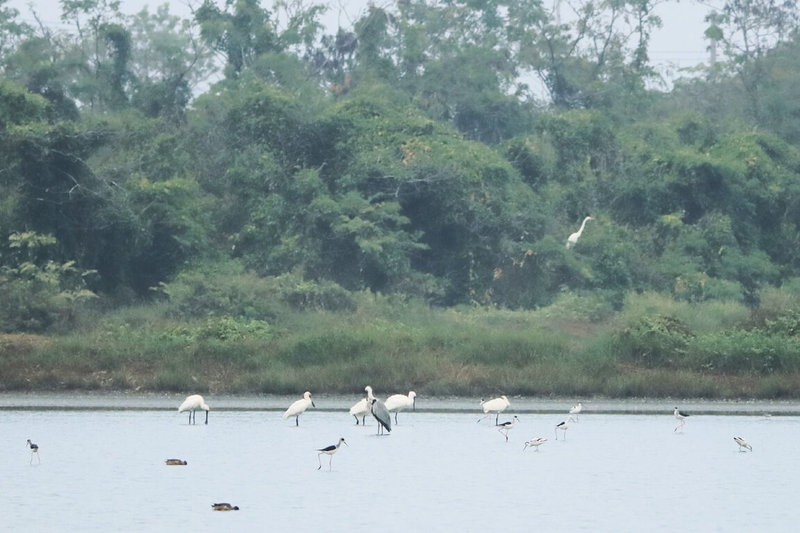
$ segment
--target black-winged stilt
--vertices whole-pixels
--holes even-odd
[[[559,430],[563,431],[563,440],[566,440],[566,432],[568,428],[569,423],[572,419],[571,417],[564,421],[563,421],[555,426],[555,434],[556,440],[558,440],[558,436],[557,435]]]
[[[501,424],[499,424],[498,429],[499,432],[504,433],[506,442],[508,439],[508,433],[514,426],[519,420],[516,414],[511,421],[507,421]]]
[[[675,406],[674,413],[675,418],[679,420],[679,422],[674,429],[674,433],[685,425],[685,419],[691,415],[689,415],[679,410],[677,406],[676,408]]]
[[[321,469],[321,455],[326,454],[330,456],[329,463],[329,470],[331,469],[332,461],[332,457],[338,450],[342,443],[343,444],[347,445],[344,438],[340,438],[336,445],[330,445],[324,448],[318,450],[318,457],[319,465],[318,470]]]
[[[39,454],[39,446],[31,441],[30,439],[27,439],[27,446],[30,448],[31,452],[30,464],[32,464],[32,460],[35,453],[39,464],[41,461]]]

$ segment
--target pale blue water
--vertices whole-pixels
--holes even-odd
[[[578,423],[571,423],[564,440],[555,441],[554,426],[565,417],[557,413],[519,412],[520,422],[510,431],[508,443],[493,425],[493,417],[478,423],[479,409],[439,412],[428,402],[423,412],[402,413],[390,436],[377,437],[374,420],[366,427],[356,426],[346,410],[312,410],[301,416],[299,429],[278,411],[237,409],[231,399],[230,410],[212,410],[209,425],[192,426],[167,403],[165,408],[126,408],[124,397],[110,410],[99,410],[89,401],[90,410],[39,409],[19,399],[26,409],[15,409],[7,396],[0,419],[0,531],[293,531],[607,531],[796,531],[800,514],[794,505],[800,486],[797,452],[800,416],[698,415],[689,418],[683,431],[675,434],[672,412],[628,415],[593,412],[586,402]],[[334,456],[330,473],[326,455],[319,471],[316,449],[336,442],[341,436],[349,443]],[[213,513],[210,504],[222,500],[242,507],[239,512]],[[29,465],[28,437],[40,445],[41,464]],[[537,435],[550,439],[537,451],[522,449],[525,440]],[[746,436],[755,451],[740,453],[732,436]],[[186,459],[188,467],[164,466],[166,458]],[[515,414],[513,402],[501,421]]]

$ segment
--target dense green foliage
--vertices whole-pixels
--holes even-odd
[[[434,369],[438,346],[464,345],[457,359],[479,377],[478,367],[534,365],[520,391],[547,392],[543,371],[556,358],[601,372],[627,363],[645,371],[751,374],[799,373],[793,299],[765,310],[764,295],[789,294],[800,272],[800,109],[796,96],[799,8],[757,0],[727,2],[709,16],[708,35],[721,57],[663,92],[648,56],[649,35],[659,24],[652,0],[580,1],[568,23],[534,0],[411,0],[386,9],[371,5],[353,25],[328,35],[320,23],[322,7],[303,3],[205,0],[189,21],[171,15],[166,6],[128,17],[110,0],[63,1],[61,30],[29,26],[0,2],[0,333],[62,333],[87,328],[86,317],[147,305],[176,323],[171,331],[143,329],[141,352],[126,358],[105,346],[97,361],[77,343],[72,356],[94,370],[139,360],[150,366],[174,350],[173,373],[157,386],[184,388],[180,367],[220,356],[254,375],[233,388],[288,389],[291,364],[331,357],[354,371],[388,345],[408,352],[420,369],[404,375],[463,392]],[[557,335],[488,329],[465,336],[463,330],[409,333],[392,324],[389,343],[358,327],[288,336],[275,327],[295,313],[363,314],[364,294],[386,297],[399,306],[418,301],[443,310],[457,306],[554,314],[571,296],[589,307],[581,320],[612,329],[591,349],[576,349]],[[748,314],[705,331],[669,311],[667,301],[693,306],[730,305]],[[624,314],[636,294],[661,294],[657,313]],[[637,386],[603,381],[606,393],[636,394]],[[575,246],[565,244],[587,215],[592,215]],[[599,345],[608,342],[621,359],[611,364]],[[243,343],[239,355],[226,346],[235,338]],[[88,336],[109,334],[97,323]]]

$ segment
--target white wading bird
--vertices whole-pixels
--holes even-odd
[[[509,401],[505,395],[489,400],[481,400],[480,404],[485,415],[477,421],[479,422],[487,417],[492,413],[496,413],[496,420],[495,424],[498,425],[499,413],[505,410],[510,405]]]
[[[395,424],[397,424],[397,415],[398,411],[411,407],[415,411],[415,403],[416,393],[413,391],[409,391],[408,395],[398,394],[392,395],[385,401],[385,405],[388,411],[395,413]]]
[[[178,411],[181,413],[185,411],[189,411],[189,424],[196,423],[195,416],[196,410],[204,410],[206,413],[205,424],[208,424],[208,415],[210,408],[205,402],[203,396],[196,394],[187,397],[179,407]]]
[[[579,402],[571,408],[569,412],[570,415],[574,415],[573,420],[578,423],[578,416],[582,410],[582,404],[583,403]]]
[[[315,407],[315,405],[311,398],[311,393],[307,391],[303,394],[303,398],[292,403],[283,415],[284,419],[294,416],[296,419],[296,426],[299,426],[299,416],[311,406]]]
[[[578,231],[570,235],[567,240],[566,247],[570,248],[575,245],[582,234],[584,230],[586,222],[594,218],[588,215],[583,221]]]
[[[357,426],[359,423],[359,417],[362,418],[361,424],[365,424],[365,417],[371,413],[371,401],[374,397],[373,394],[373,390],[371,386],[367,385],[365,389],[367,396],[358,401],[350,408],[349,413],[355,417]]]

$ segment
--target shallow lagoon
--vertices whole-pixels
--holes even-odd
[[[510,431],[508,443],[493,425],[493,417],[477,423],[480,413],[475,399],[418,399],[418,412],[401,414],[390,436],[377,437],[375,421],[367,419],[367,427],[357,426],[346,410],[357,398],[315,397],[318,408],[301,415],[299,428],[280,414],[294,397],[207,397],[212,407],[209,424],[187,425],[187,416],[175,412],[182,397],[170,395],[1,395],[0,400],[0,487],[3,529],[30,531],[319,531],[323,530],[442,531],[667,531],[794,530],[799,517],[793,502],[800,486],[800,470],[795,454],[800,425],[795,403],[680,402],[681,408],[695,413],[680,433],[670,412],[675,400],[636,402],[584,401],[584,412],[556,442],[553,427],[564,418],[571,401],[515,399],[500,421],[518,413],[521,422]],[[336,442],[341,436],[349,443],[333,457],[331,472],[325,455],[319,471],[316,449]],[[212,513],[210,504],[223,500],[242,507],[239,512]],[[40,445],[41,464],[29,465],[28,437]],[[549,439],[539,451],[523,450],[523,442],[536,435]],[[739,452],[732,436],[745,435],[755,451]],[[165,458],[187,459],[188,466],[164,466]]]

